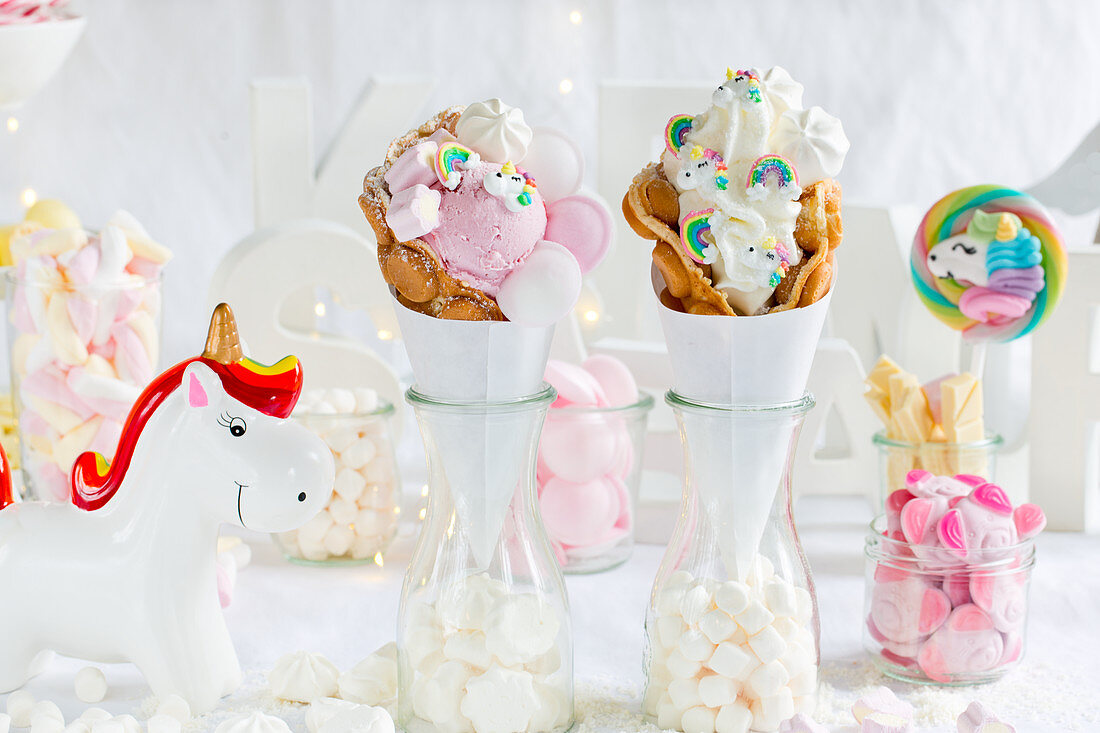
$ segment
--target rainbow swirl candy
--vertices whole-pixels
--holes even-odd
[[[709,219],[714,212],[713,207],[703,210],[693,211],[683,218],[680,225],[680,239],[685,252],[691,259],[700,264],[711,264],[714,260],[713,245],[703,239],[703,234],[711,231]]]
[[[458,185],[461,179],[461,171],[472,156],[477,156],[472,150],[454,141],[440,144],[435,159],[435,171],[441,184],[453,191]]]
[[[681,114],[672,116],[666,125],[665,132],[665,141],[666,149],[676,155],[685,142],[686,134],[691,131],[693,118],[691,115]]]
[[[925,215],[915,235],[911,253],[911,276],[919,297],[932,314],[952,328],[961,331],[966,341],[1009,341],[1028,334],[1048,318],[1062,295],[1068,268],[1068,262],[1063,238],[1047,211],[1036,199],[1025,193],[1001,186],[986,184],[965,188],[952,192],[935,203]],[[1029,234],[1038,239],[1044,282],[1027,311],[1017,317],[992,314],[985,322],[968,317],[959,308],[960,299],[974,286],[947,278],[936,277],[929,268],[928,251],[941,241],[965,232],[978,209],[988,214],[1007,213],[1016,215]]]
[[[797,187],[797,174],[790,161],[779,155],[770,154],[762,156],[756,160],[751,168],[746,181],[746,188],[765,187],[770,176],[777,182],[779,188],[785,188],[793,184]]]

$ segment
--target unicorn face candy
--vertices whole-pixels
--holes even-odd
[[[697,314],[754,315],[808,305],[820,299],[830,289],[834,276],[834,250],[840,243],[839,186],[832,178],[839,171],[849,145],[839,122],[819,108],[802,109],[802,87],[779,67],[764,72],[728,69],[726,79],[712,94],[710,108],[698,115],[674,114],[665,128],[666,149],[660,163],[652,164],[636,177],[623,202],[624,213],[635,232],[658,243],[652,256],[666,286],[660,298],[666,307]]]
[[[289,418],[302,386],[302,368],[293,356],[267,367],[244,357],[231,311],[224,303],[215,310],[204,355],[178,364],[156,378],[140,396],[123,429],[113,463],[92,452],[81,454],[72,473],[72,504],[26,502],[7,505],[11,494],[0,487],[0,586],[23,601],[0,606],[0,692],[23,686],[44,650],[103,663],[131,661],[141,669],[155,697],[182,696],[197,713],[208,710],[238,686],[242,673],[218,602],[216,554],[218,531],[223,522],[271,533],[296,528],[318,512],[331,492],[335,474],[331,452],[315,435]]]
[[[529,326],[548,326],[568,314],[580,293],[581,276],[600,262],[610,242],[610,216],[598,201],[576,193],[584,169],[575,145],[554,132],[529,128],[521,111],[496,99],[447,110],[392,143],[384,164],[368,172],[359,202],[377,237],[380,268],[402,306],[439,318],[465,320],[507,320]]]

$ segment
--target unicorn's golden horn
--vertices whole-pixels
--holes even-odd
[[[736,75],[734,71],[731,67],[727,67],[726,74],[726,80],[729,81],[733,79],[735,75]]]
[[[516,169],[512,161],[507,161],[502,167],[501,172],[505,175],[513,175],[516,173]]]
[[[1017,234],[1017,227],[1010,214],[1006,213],[1002,213],[997,228],[995,236],[996,240],[1004,242],[1013,240]]]
[[[236,323],[233,313],[229,305],[223,302],[216,306],[212,315],[205,348],[202,356],[222,364],[230,364],[241,360],[244,356]]]

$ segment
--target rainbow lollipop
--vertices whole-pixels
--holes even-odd
[[[919,297],[934,316],[961,333],[968,342],[1009,341],[1028,334],[1049,316],[1062,294],[1068,267],[1064,241],[1046,209],[1029,194],[996,185],[981,185],[961,189],[942,198],[926,213],[915,235],[911,253],[911,275]]]

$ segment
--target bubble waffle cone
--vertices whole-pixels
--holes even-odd
[[[671,309],[698,315],[736,315],[722,294],[713,287],[710,266],[697,264],[686,255],[680,242],[678,194],[666,177],[660,163],[651,163],[634,178],[623,200],[622,209],[627,222],[640,237],[657,241],[651,256],[667,287],[660,294],[661,303]],[[835,278],[835,250],[842,240],[841,203],[841,187],[834,179],[825,179],[806,188],[798,199],[801,207],[794,231],[795,242],[807,255],[796,265],[792,266],[777,288],[775,294],[775,304],[767,310],[772,312],[807,306],[819,301],[828,293]]]
[[[472,321],[503,321],[504,317],[495,301],[482,291],[453,278],[446,272],[442,260],[422,238],[400,243],[386,222],[386,215],[391,197],[384,175],[400,156],[441,129],[453,134],[464,106],[455,106],[441,112],[420,126],[391,142],[383,164],[369,171],[364,179],[364,192],[359,198],[359,205],[376,234],[378,260],[383,277],[395,290],[398,301],[407,308],[436,318]]]

